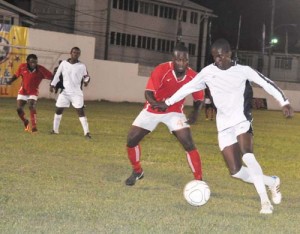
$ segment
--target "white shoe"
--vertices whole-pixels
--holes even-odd
[[[262,207],[260,211],[260,214],[272,214],[273,212],[273,207],[269,201],[265,201],[267,202],[262,203]]]
[[[275,204],[279,204],[281,203],[282,195],[280,191],[280,178],[276,176],[272,176],[275,180],[275,182],[273,186],[269,186],[269,190],[271,191],[272,199],[273,203]]]

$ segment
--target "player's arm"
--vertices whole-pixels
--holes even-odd
[[[293,109],[290,104],[288,99],[284,93],[274,82],[263,75],[257,71],[249,67],[249,71],[247,71],[247,75],[249,76],[249,80],[252,81],[262,87],[266,92],[274,97],[279,103],[281,105],[284,116],[288,118],[292,117],[294,113]]]
[[[190,124],[194,124],[196,122],[203,104],[203,101],[199,100],[195,100],[194,102],[193,100],[193,111],[189,114],[187,123]]]
[[[14,75],[10,78],[12,79],[10,79],[6,82],[8,86],[9,85],[12,84],[18,77],[15,75]]]
[[[62,72],[63,61],[59,66],[50,84],[50,91],[51,93],[54,92],[56,84],[61,80],[59,78]]]

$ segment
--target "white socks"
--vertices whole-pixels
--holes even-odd
[[[59,133],[59,128],[62,117],[62,114],[60,115],[55,114],[54,117],[53,125],[53,129],[55,133]]]
[[[55,133],[59,133],[59,128],[62,117],[62,114],[60,115],[55,114],[54,117],[53,125],[53,129]],[[84,116],[85,117],[79,117],[79,119],[81,123],[84,133],[85,136],[89,131],[89,128],[87,120],[88,119]]]
[[[88,119],[84,116],[85,117],[79,117],[79,119],[81,123],[84,133],[85,136],[88,132],[89,134],[89,128],[87,120]]]
[[[241,169],[237,174],[233,175],[233,176],[237,178],[240,178],[245,181],[251,183],[253,183],[260,197],[262,203],[269,201],[264,181],[264,176],[262,170],[253,153],[247,153],[243,155],[242,159],[243,161],[246,165],[249,171],[245,170],[244,169],[241,173]],[[245,173],[248,172],[247,174]]]
[[[240,170],[240,171],[233,175],[232,176],[239,179],[243,180],[244,182],[253,183],[253,179],[251,177],[249,173],[249,169],[247,167],[243,166],[242,166]],[[275,181],[273,177],[269,176],[263,175],[263,180],[265,185],[269,186],[269,187],[274,185]]]

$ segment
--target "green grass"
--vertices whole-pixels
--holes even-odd
[[[24,133],[22,122],[18,119],[15,109],[15,99],[1,99],[0,107],[0,140],[1,144],[0,159],[0,233],[219,233],[299,233],[300,227],[300,188],[299,184],[300,176],[300,148],[299,144],[300,130],[299,112],[293,119],[285,120],[279,111],[254,111],[255,153],[266,174],[275,174],[281,177],[283,198],[282,204],[275,206],[274,215],[259,215],[260,202],[253,186],[231,178],[224,163],[218,148],[215,122],[204,120],[203,111],[197,124],[192,126],[193,136],[202,156],[204,175],[204,180],[209,184],[212,193],[209,201],[205,206],[197,208],[187,204],[182,195],[183,186],[192,179],[192,174],[187,164],[184,151],[165,126],[161,125],[142,142],[142,164],[145,171],[145,178],[132,187],[125,187],[124,182],[131,172],[125,148],[127,132],[133,120],[142,108],[142,104],[98,102],[88,102],[86,111],[93,140],[84,139],[81,125],[73,108],[67,109],[64,114],[59,135],[50,135],[55,107],[54,101],[41,99],[38,103],[38,134]]]

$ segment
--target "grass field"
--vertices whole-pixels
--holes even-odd
[[[231,178],[220,154],[217,144],[215,122],[206,120],[201,112],[198,124],[191,126],[195,141],[202,156],[204,175],[204,180],[209,184],[212,193],[209,201],[205,206],[197,208],[187,204],[182,195],[183,186],[193,178],[185,157],[185,153],[179,144],[162,124],[142,142],[142,163],[145,173],[145,178],[132,187],[125,187],[124,182],[131,172],[125,146],[127,132],[133,120],[142,108],[142,104],[98,102],[88,102],[86,111],[93,140],[84,139],[81,126],[74,109],[67,109],[63,117],[59,135],[50,135],[54,111],[54,101],[41,99],[38,103],[38,134],[31,134],[23,131],[23,126],[15,111],[15,99],[0,99],[0,140],[1,144],[0,159],[0,233],[256,233],[300,233],[300,175],[299,171],[300,165],[300,114],[296,113],[293,119],[285,120],[279,111],[254,111],[255,153],[266,174],[271,175],[275,174],[281,177],[282,184],[281,189],[283,196],[282,204],[276,205],[273,215],[259,215],[260,202],[253,186]]]

